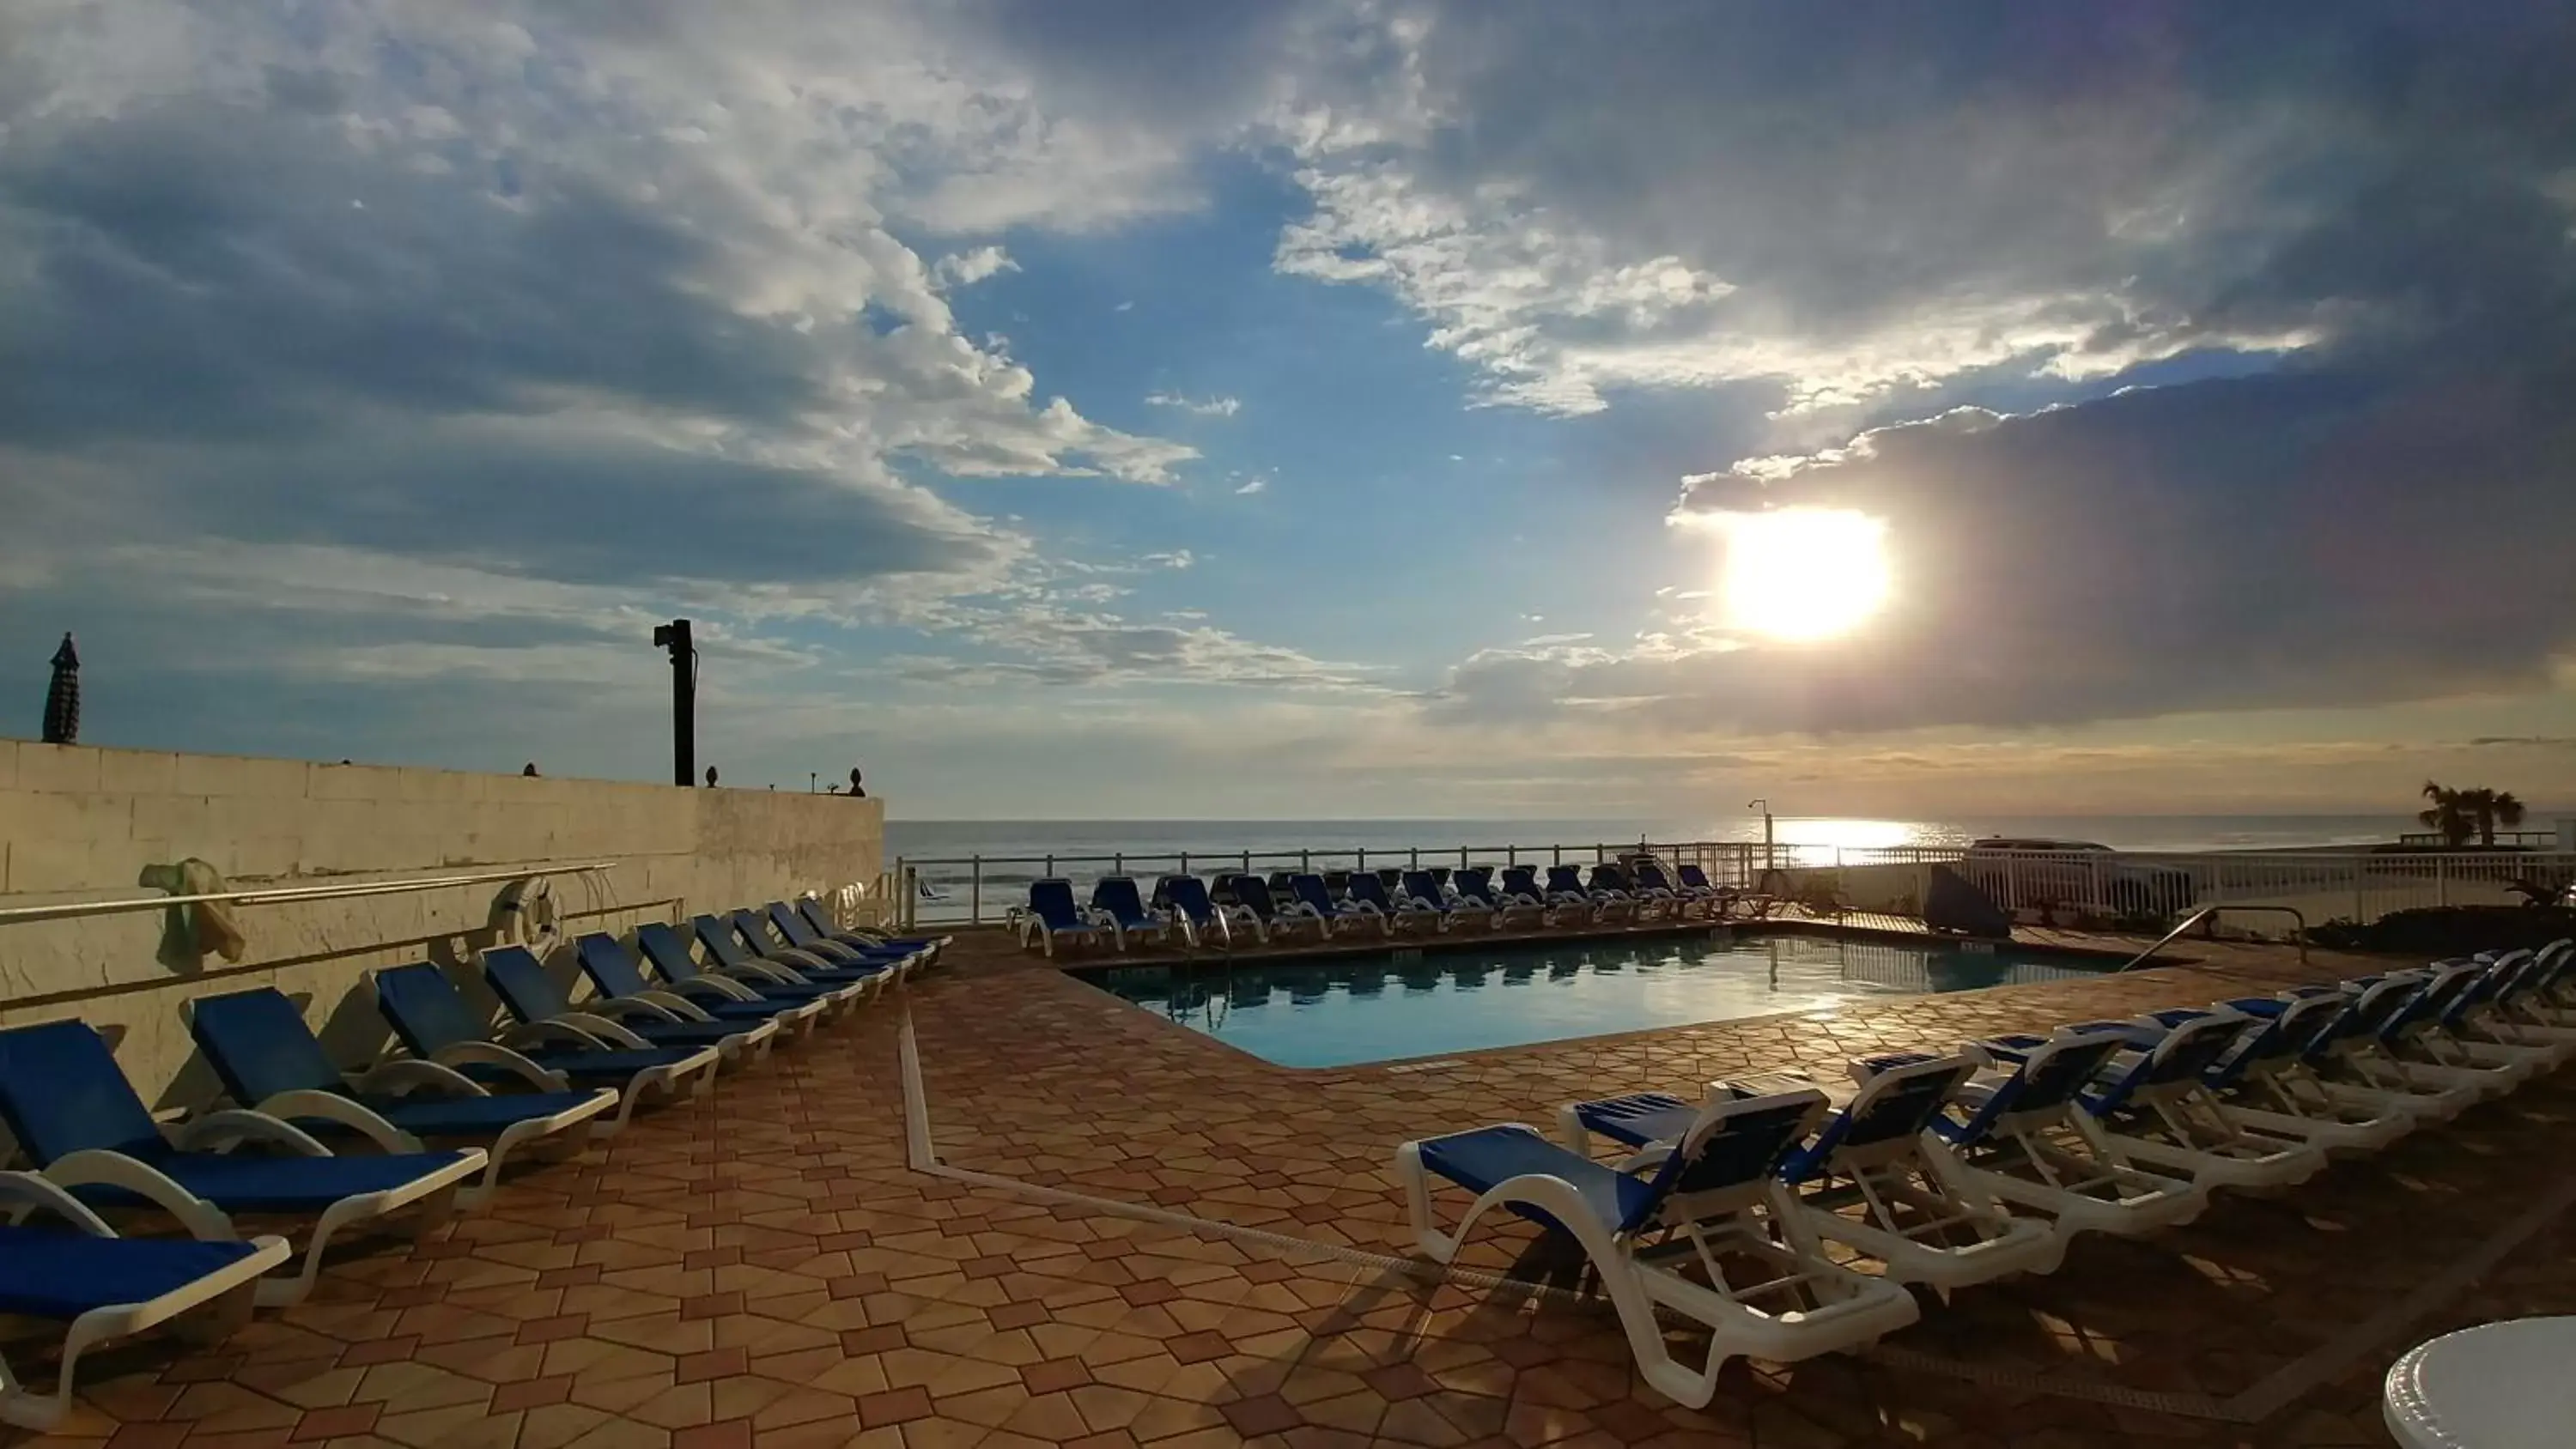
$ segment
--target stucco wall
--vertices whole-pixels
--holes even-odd
[[[639,922],[873,880],[882,866],[881,800],[56,746],[0,739],[0,907],[137,897],[143,870],[193,856],[212,864],[233,888],[472,874],[517,867],[616,861],[608,870],[553,880],[566,931],[624,930]],[[0,1026],[77,1015],[103,1028],[147,1101],[189,1105],[212,1094],[212,1080],[193,1056],[178,1008],[192,994],[269,984],[306,1001],[307,1014],[344,1063],[366,1059],[387,1039],[360,979],[368,968],[430,958],[456,964],[490,941],[496,883],[354,900],[241,907],[234,916],[249,940],[241,961],[161,959],[166,911],[0,926]]]

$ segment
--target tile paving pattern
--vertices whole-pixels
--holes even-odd
[[[2099,1401],[2105,1390],[2232,1397],[2412,1291],[2558,1184],[2576,1143],[2576,1075],[2544,1082],[2275,1199],[2222,1198],[2200,1223],[2145,1244],[2082,1238],[2058,1274],[1968,1290],[1889,1343],[1913,1361],[1732,1365],[1706,1411],[1680,1410],[1640,1387],[1607,1311],[1527,1289],[1471,1287],[1398,1271],[1360,1254],[1401,1255],[1401,1208],[1384,1169],[1397,1140],[1502,1119],[1538,1120],[1564,1099],[1795,1065],[1831,1071],[1848,1055],[2216,997],[2385,963],[2194,943],[2195,966],[1471,1055],[1425,1071],[1279,1069],[1161,1021],[1012,951],[998,936],[960,941],[950,969],[908,988],[941,1158],[958,1168],[1289,1236],[1292,1244],[1187,1228],[906,1169],[893,1001],[722,1080],[708,1102],[653,1113],[576,1160],[533,1166],[481,1211],[419,1245],[391,1241],[335,1260],[311,1302],[258,1320],[212,1352],[146,1339],[91,1361],[80,1411],[56,1438],[121,1448],[732,1449],[755,1444],[941,1449],[1026,1446],[1634,1445],[1844,1449],[1872,1446],[2382,1445],[2376,1381],[2393,1355],[2428,1333],[2495,1317],[2576,1309],[2576,1223],[2553,1218],[2476,1284],[2251,1425]],[[1536,1282],[1572,1282],[1534,1233],[1504,1226],[1473,1246],[1471,1266]]]

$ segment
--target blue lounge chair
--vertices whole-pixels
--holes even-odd
[[[924,968],[935,963],[940,953],[952,938],[947,936],[897,937],[887,933],[863,929],[836,927],[818,898],[808,895],[794,902],[794,911],[823,938],[862,949],[895,949],[921,957]]]
[[[592,997],[576,1007],[535,956],[523,947],[511,946],[488,949],[481,957],[484,975],[507,1011],[524,1024],[551,1022],[566,1024],[609,1045],[632,1050],[655,1046],[717,1049],[725,1061],[741,1063],[765,1058],[780,1030],[776,1021],[718,1021],[675,997],[671,1004],[630,998]]]
[[[458,1187],[486,1165],[480,1149],[338,1157],[310,1135],[272,1117],[239,1108],[208,1112],[164,1134],[93,1027],[67,1019],[0,1031],[0,1119],[44,1177],[93,1208],[159,1207],[199,1240],[240,1241],[235,1212],[310,1217],[313,1234],[300,1271],[293,1278],[264,1277],[256,1293],[262,1305],[298,1302],[310,1292],[330,1239],[344,1227],[419,1204],[424,1232],[446,1221]],[[274,1147],[284,1156],[237,1150],[246,1144]]]
[[[1377,906],[1363,899],[1337,900],[1331,894],[1322,875],[1311,872],[1293,873],[1289,882],[1292,899],[1282,911],[1293,916],[1310,917],[1322,923],[1326,936],[1370,929],[1382,937],[1390,932],[1390,923]]]
[[[1357,872],[1350,878],[1349,891],[1352,901],[1376,911],[1390,933],[1402,931],[1427,922],[1435,932],[1445,925],[1446,912],[1424,909],[1413,903],[1410,897],[1400,901],[1389,895],[1383,877],[1372,872]]]
[[[817,951],[799,947],[775,930],[770,918],[760,911],[746,908],[720,914],[707,913],[691,917],[691,925],[704,943],[709,936],[729,937],[749,957],[783,967],[813,981],[819,973],[852,971],[865,967],[883,967],[899,979],[909,970],[910,958],[901,951],[868,952],[832,943]]]
[[[1544,926],[1560,924],[1558,913],[1548,904],[1546,888],[1539,881],[1535,866],[1508,866],[1501,872],[1498,894],[1511,918],[1516,921],[1526,920]]]
[[[2331,1091],[2304,1063],[2352,1006],[2346,998],[2328,995],[2306,995],[2282,1002],[2283,1010],[2256,1016],[2227,1054],[2202,1073],[2220,1111],[2231,1120],[2268,1135],[2314,1142],[2332,1152],[2374,1152],[2410,1130],[2417,1119],[2401,1103],[2376,1094],[2364,1099]],[[2210,1007],[2170,1009],[2147,1014],[2158,1026],[2169,1028],[2211,1013],[2236,1011],[2228,1003]]]
[[[1451,1262],[1466,1236],[1489,1209],[1501,1208],[1572,1238],[1590,1261],[1619,1318],[1642,1377],[1657,1391],[1690,1408],[1708,1404],[1725,1361],[1738,1355],[1785,1363],[1829,1352],[1858,1349],[1914,1322],[1920,1310],[1904,1287],[1831,1262],[1791,1202],[1776,1169],[1825,1114],[1825,1096],[1811,1087],[1759,1094],[1720,1082],[1706,1105],[1689,1115],[1649,1169],[1633,1174],[1599,1164],[1514,1123],[1401,1144],[1395,1154],[1395,1177],[1406,1195],[1417,1249],[1437,1263]],[[1656,1313],[1659,1307],[1706,1325],[1711,1335],[1705,1363],[1695,1367],[1673,1357]],[[1430,1191],[1434,1177],[1476,1194],[1453,1235],[1438,1228]]]
[[[1480,916],[1490,925],[1491,915],[1460,904],[1454,900],[1434,872],[1426,869],[1406,869],[1400,877],[1398,904],[1404,911],[1421,915],[1436,915],[1439,929],[1445,932],[1455,924],[1471,915]]]
[[[1264,941],[1278,942],[1294,928],[1311,928],[1319,941],[1330,937],[1330,920],[1305,915],[1284,913],[1275,900],[1265,879],[1257,874],[1237,873],[1219,877],[1219,891],[1230,893],[1239,908],[1250,913],[1260,924]]]
[[[1507,890],[1498,890],[1494,884],[1492,867],[1479,865],[1461,868],[1452,878],[1460,902],[1484,912],[1493,928],[1537,925],[1544,923],[1545,911],[1541,904],[1517,899]]]
[[[1557,863],[1546,868],[1543,899],[1561,923],[1570,919],[1576,923],[1588,924],[1598,917],[1602,903],[1583,886],[1579,867]]]
[[[1577,867],[1563,867],[1572,873],[1575,885],[1589,903],[1592,922],[1599,924],[1634,922],[1638,915],[1637,902],[1624,888],[1624,879],[1613,866],[1594,865],[1587,881]],[[1551,869],[1551,881],[1556,880],[1556,871]]]
[[[1266,942],[1267,934],[1259,919],[1246,909],[1220,906],[1213,901],[1205,883],[1193,875],[1167,874],[1158,879],[1155,890],[1155,902],[1171,911],[1182,927],[1185,941],[1194,948],[1204,948],[1212,936],[1217,943],[1230,949],[1237,929],[1250,932],[1255,942]]]
[[[1859,1092],[1820,1126],[1812,1140],[1784,1157],[1778,1170],[1810,1232],[1879,1260],[1889,1281],[1925,1284],[1942,1293],[2020,1272],[2051,1273],[2062,1260],[2066,1241],[2049,1221],[2015,1215],[1993,1193],[1944,1179],[1924,1138],[1980,1065],[1973,1055],[1904,1053],[1857,1059],[1849,1067]],[[1595,1131],[1643,1151],[1662,1150],[1692,1109],[1675,1097],[1652,1093],[1567,1106],[1559,1117],[1573,1143]],[[1786,1076],[1751,1079],[1745,1086],[1791,1090],[1814,1085]]]
[[[792,947],[821,958],[838,968],[874,968],[893,972],[898,978],[927,967],[933,952],[893,946],[877,947],[862,946],[825,937],[802,915],[784,902],[772,902],[764,911],[775,932]]]
[[[1685,919],[1696,906],[1707,915],[1707,904],[1701,897],[1685,892],[1666,876],[1660,863],[1649,858],[1639,858],[1632,863],[1629,872],[1636,895],[1659,913],[1671,919]]]
[[[827,1013],[843,1004],[838,998],[813,993],[771,997],[737,981],[704,976],[666,978],[659,989],[645,979],[642,965],[625,945],[606,933],[586,933],[575,940],[576,958],[594,990],[603,997],[688,1006],[719,1023],[777,1023],[783,1034],[808,1030]]]
[[[2017,1053],[2002,1069],[1975,1077],[1931,1124],[1936,1160],[1946,1158],[1946,1173],[2015,1206],[2048,1214],[2066,1234],[2089,1231],[2133,1237],[2195,1220],[2207,1205],[2207,1193],[2186,1180],[2157,1174],[2095,1148],[2078,1118],[2077,1095],[2124,1046],[2122,1034],[2063,1031]],[[1999,1064],[1994,1055],[1972,1045],[1969,1053],[1990,1067]]]
[[[834,967],[810,977],[787,967],[761,960],[735,946],[732,965],[718,958],[710,970],[700,968],[691,945],[702,936],[663,922],[648,922],[635,929],[635,945],[654,972],[675,989],[688,982],[716,980],[728,988],[742,988],[759,997],[786,1003],[825,1002],[844,1009],[875,995],[893,975],[887,968],[871,966]],[[730,945],[730,939],[719,930],[718,937]]]
[[[131,1336],[192,1310],[206,1309],[213,1325],[227,1331],[247,1320],[260,1278],[291,1256],[287,1241],[273,1236],[211,1242],[163,1239],[120,1239],[101,1218],[62,1189],[34,1174],[0,1171],[0,1316],[67,1322],[52,1393],[37,1392],[20,1381],[0,1359],[0,1423],[40,1432],[58,1424],[69,1412],[80,1356],[107,1339]],[[39,1212],[62,1221],[64,1227],[18,1223],[16,1219]]]
[[[1097,946],[1104,928],[1077,903],[1069,879],[1050,877],[1031,882],[1027,907],[1013,913],[1021,945],[1040,944],[1046,957],[1054,957],[1058,940]]]
[[[903,977],[906,968],[899,961],[865,960],[854,963],[835,963],[801,952],[779,950],[767,955],[755,947],[758,937],[746,940],[743,922],[703,913],[691,918],[689,935],[700,945],[712,970],[757,988],[760,983],[825,986],[854,992],[854,996],[872,995]],[[667,951],[656,952],[653,960],[673,979],[686,979],[688,954],[684,948],[676,956]]]
[[[1110,928],[1116,948],[1122,952],[1129,948],[1130,939],[1164,941],[1168,934],[1168,920],[1146,907],[1136,880],[1130,876],[1113,875],[1100,878],[1095,884],[1090,903],[1092,915]]]
[[[2169,1175],[2187,1176],[2196,1187],[2260,1190],[2302,1183],[2325,1165],[2325,1149],[2309,1142],[2252,1130],[2224,1114],[2204,1078],[2233,1048],[2253,1018],[2229,1010],[2209,1013],[2169,1027],[2145,1021],[2080,1023],[2066,1030],[2121,1035],[2124,1046],[2079,1100],[2098,1148]],[[2007,1035],[1982,1043],[1989,1053],[2008,1060],[2048,1039]]]
[[[427,962],[373,972],[378,1009],[412,1058],[448,1067],[481,1084],[545,1092],[580,1086],[606,1087],[619,1093],[620,1103],[611,1131],[623,1126],[642,1102],[688,1089],[692,1097],[705,1093],[721,1057],[713,1047],[620,1049],[578,1029],[557,1023],[513,1025],[499,1042],[488,1039],[485,1025],[441,969]]]
[[[494,1095],[459,1071],[430,1061],[400,1058],[378,1064],[351,1082],[334,1064],[294,1003],[271,987],[197,998],[187,1009],[188,1028],[233,1102],[319,1136],[355,1134],[387,1153],[423,1153],[429,1139],[468,1140],[483,1148],[489,1160],[481,1180],[459,1192],[460,1206],[477,1207],[497,1188],[504,1165],[515,1148],[563,1135],[588,1122],[602,1136],[616,1125],[597,1121],[618,1103],[618,1093],[606,1088]]]

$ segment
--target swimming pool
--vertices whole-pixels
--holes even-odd
[[[1077,973],[1090,984],[1273,1063],[1295,1067],[1333,1067],[1822,1008],[1871,997],[1947,992],[2100,974],[2116,963],[2107,958],[2005,948],[1904,945],[1778,932],[1723,940],[1703,937],[1529,944],[1336,958],[1124,968]]]

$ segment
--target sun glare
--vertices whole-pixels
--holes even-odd
[[[1892,579],[1884,545],[1885,521],[1849,510],[1796,508],[1768,512],[1719,515],[1725,542],[1721,596],[1728,625],[1781,640],[1818,640],[1846,633],[1872,616],[1886,600]]]

